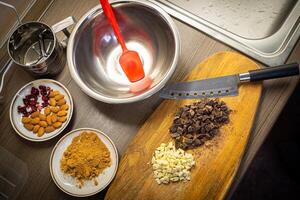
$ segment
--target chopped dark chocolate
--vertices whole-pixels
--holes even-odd
[[[171,137],[175,139],[175,144],[176,148],[181,148],[185,150],[197,147],[203,145],[205,141],[210,140],[219,133],[219,128],[225,124],[229,123],[229,115],[231,111],[224,102],[217,99],[202,99],[204,100],[195,103],[191,105],[187,105],[179,109],[174,118],[172,126],[170,127],[170,131]]]

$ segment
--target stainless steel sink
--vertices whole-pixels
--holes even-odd
[[[286,60],[300,35],[300,1],[294,0],[240,0],[242,1],[231,0],[149,0],[155,2],[165,9],[172,16],[190,25],[248,55],[267,65],[272,65],[283,64]]]

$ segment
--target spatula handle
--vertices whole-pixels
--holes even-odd
[[[297,63],[293,63],[289,64],[286,64],[273,67],[263,68],[265,69],[252,70],[247,73],[241,74],[240,75],[240,80],[243,81],[251,81],[251,82],[264,80],[271,79],[286,77],[290,76],[299,75],[299,64]]]
[[[115,16],[111,6],[108,0],[100,0],[100,4],[102,5],[102,8],[112,27],[116,37],[119,42],[121,46],[123,51],[127,51],[127,48],[124,40],[122,36]]]

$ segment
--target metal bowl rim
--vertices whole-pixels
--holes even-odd
[[[76,72],[76,70],[73,64],[73,58],[74,38],[76,33],[78,29],[87,18],[99,10],[102,12],[102,8],[99,4],[82,16],[75,26],[70,36],[67,48],[67,57],[68,67],[72,78],[77,84],[86,94],[95,99],[107,103],[115,104],[122,103],[130,103],[142,100],[147,98],[151,96],[163,88],[175,71],[179,56],[181,53],[181,48],[180,44],[179,33],[175,24],[172,18],[161,8],[154,2],[150,1],[142,0],[114,0],[110,2],[113,4],[116,3],[127,3],[129,2],[142,4],[143,6],[147,6],[157,11],[164,19],[168,24],[173,34],[174,39],[175,43],[175,51],[173,60],[169,69],[166,74],[160,82],[150,90],[137,96],[119,99],[118,98],[108,97],[95,92],[91,89],[82,81],[80,77]]]

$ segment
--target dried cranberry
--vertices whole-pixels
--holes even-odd
[[[42,107],[46,107],[50,104],[47,102],[43,102],[42,105]]]
[[[39,90],[37,88],[33,87],[31,89],[31,94],[37,96],[39,95]]]
[[[39,88],[41,90],[46,90],[46,86],[42,85],[40,85]]]
[[[29,106],[34,106],[38,103],[34,100],[31,100],[29,104],[31,105]]]
[[[48,96],[42,96],[42,100],[45,102],[49,100]]]
[[[54,90],[47,86],[47,87],[43,85],[39,85],[37,89],[37,87],[32,87],[30,93],[23,98],[23,101],[24,105],[22,105],[18,106],[18,112],[23,114],[23,116],[27,116],[38,110],[41,111],[44,107],[49,106],[49,95],[52,90]],[[41,100],[42,98],[42,102],[40,103],[39,104],[38,99],[40,95],[42,95]]]
[[[41,90],[41,95],[46,96],[47,95],[47,91],[45,90]]]
[[[26,107],[24,106],[18,106],[17,108],[19,113],[24,113],[22,112],[26,111]]]
[[[32,94],[29,95],[28,94],[25,98],[31,101],[33,100],[37,101],[38,97],[34,95],[30,95]]]
[[[23,99],[23,102],[25,106],[28,106],[29,104],[29,100],[27,99]]]

